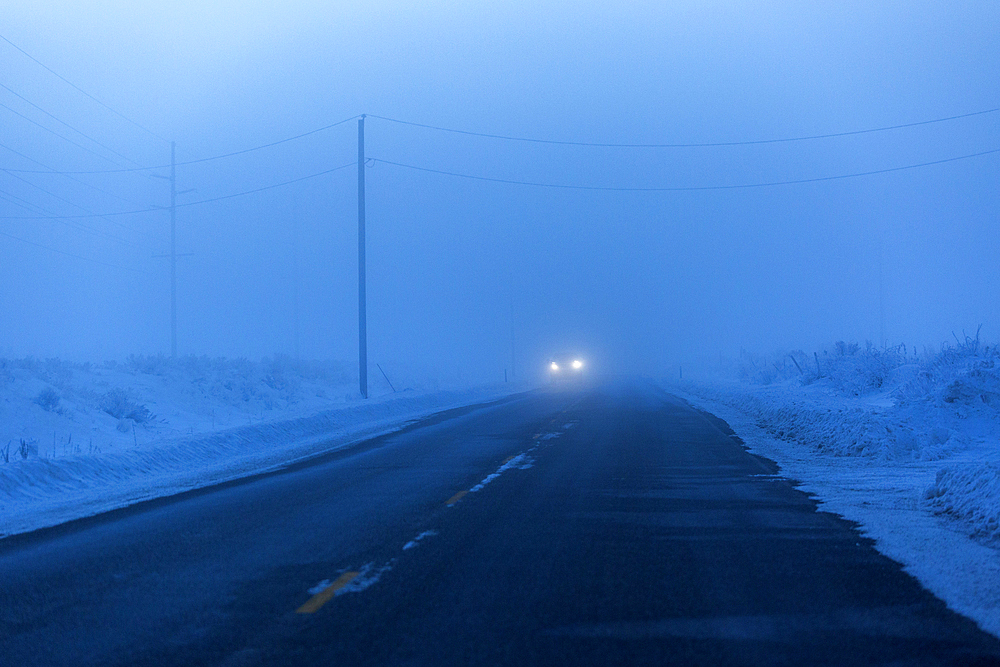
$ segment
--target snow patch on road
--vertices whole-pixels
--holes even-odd
[[[530,468],[533,464],[533,460],[525,452],[510,459],[499,467],[496,471],[490,474],[479,483],[471,488],[469,492],[477,492],[483,489],[488,484],[497,478],[505,471],[515,468],[523,469]]]
[[[358,576],[354,578],[347,584],[336,592],[337,596],[347,593],[357,593],[362,592],[377,583],[384,574],[392,570],[398,559],[394,558],[377,568],[375,568],[373,563],[369,563],[360,568]]]
[[[308,589],[307,592],[311,595],[316,595],[322,592],[328,588],[332,583],[332,581],[328,579],[324,579],[317,584],[313,587]]]
[[[438,534],[437,531],[431,530],[426,530],[417,535],[414,539],[409,541],[403,546],[403,550],[408,550],[417,546],[420,541],[428,537],[435,536]]]

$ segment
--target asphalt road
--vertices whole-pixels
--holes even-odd
[[[953,612],[871,545],[851,523],[821,511],[768,461],[749,454],[724,424],[641,382],[583,390],[535,392],[490,406],[453,411],[352,449],[285,472],[148,504],[25,536],[0,540],[0,665],[552,665],[1000,665],[1000,642]]]

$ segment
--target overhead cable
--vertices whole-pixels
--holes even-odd
[[[0,230],[0,235],[19,241],[23,243],[48,250],[52,252],[82,260],[117,269],[138,273],[143,273],[136,269],[115,264],[68,252],[19,237]]]
[[[1000,148],[970,154],[921,163],[883,169],[811,178],[743,184],[702,186],[670,187],[630,187],[594,186],[550,183],[494,178],[447,171],[407,164],[376,158],[375,162],[408,169],[473,180],[515,185],[559,189],[595,191],[636,192],[669,192],[731,190],[802,184],[855,178],[915,169],[1000,153]]]
[[[236,156],[271,147],[292,141],[333,128],[359,118],[359,114],[291,137],[269,143],[233,152],[202,158],[175,163],[177,166],[181,166],[201,163]]]
[[[117,116],[125,120],[136,127],[146,132],[152,136],[162,141],[170,143],[169,141],[155,132],[118,111],[73,83],[46,65],[4,36],[0,34],[0,40],[2,40],[31,60],[58,78],[71,87]]]
[[[91,141],[102,148],[139,167],[138,163],[87,134],[75,127],[64,121],[2,83],[0,83],[1,87],[31,106],[56,121]]]
[[[135,205],[141,205],[132,200],[107,191],[99,187],[87,182],[74,177],[73,172],[60,172],[50,167],[44,163],[21,152],[6,144],[0,142],[0,148],[3,148],[27,160],[45,168],[44,170],[23,170],[19,169],[3,168],[7,173],[48,174],[62,176],[72,181],[89,188],[120,200],[131,203]]]
[[[9,192],[0,189],[0,198],[2,198],[10,203],[35,213],[42,212],[48,212],[47,210],[33,203],[28,200]]]
[[[118,236],[88,227],[79,222],[69,220],[59,219],[54,213],[43,207],[33,204],[38,208],[48,215],[40,216],[55,221],[75,229],[97,236],[102,236],[132,247],[146,250],[149,248],[144,248]],[[60,201],[80,210],[93,214],[89,209],[76,203],[62,197],[46,189],[19,175],[7,173],[7,175],[20,181]],[[1,168],[0,171],[6,171]],[[24,201],[28,201],[21,198]]]
[[[120,164],[113,160],[65,136],[4,104],[0,102],[0,107],[4,108],[32,124],[56,136],[90,154],[114,164]]]
[[[275,146],[309,136],[338,126],[359,118],[360,114],[293,136],[276,141],[228,153],[190,160],[176,162],[173,166],[182,166],[202,163],[244,154]],[[60,171],[30,170],[10,170],[20,173],[63,174],[79,175],[94,174],[107,174],[148,171],[171,168],[171,164],[154,165],[156,166],[102,170]]]
[[[69,180],[119,200],[136,205],[141,205],[130,199],[122,197],[67,174],[60,174]],[[47,167],[47,165],[7,145],[0,142],[1,147],[23,158],[43,167]],[[107,221],[128,231],[148,234],[147,230],[142,230],[130,227],[114,220],[107,219]],[[17,173],[39,173],[37,172],[26,172],[17,170],[3,169],[7,173],[12,176]]]
[[[282,187],[326,175],[356,165],[356,161],[320,172],[278,183],[250,190],[192,202],[177,204],[178,207],[199,205],[244,196]]]
[[[478,137],[538,144],[609,148],[692,148],[741,146],[784,143],[852,136],[907,128],[955,120],[1000,112],[1000,107],[921,121],[858,130],[790,137],[755,140],[706,142],[694,143],[624,143],[590,142],[533,138],[471,131],[419,123],[371,114],[367,117],[394,123],[438,131]]]
[[[176,208],[188,207],[225,200],[262,192],[282,187],[326,175],[356,165],[357,161],[312,174],[254,189],[191,202],[177,203]],[[150,208],[125,211],[120,211],[86,215],[38,216],[0,216],[0,219],[15,220],[38,219],[73,219],[99,217],[120,216],[149,213],[161,211],[170,207],[159,206]]]

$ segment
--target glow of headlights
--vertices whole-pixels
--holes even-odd
[[[575,360],[571,363],[573,368],[578,370],[582,368],[583,364],[583,362],[579,360]]]
[[[559,370],[559,366],[556,362],[552,362],[550,365],[550,370],[554,371],[558,371]]]

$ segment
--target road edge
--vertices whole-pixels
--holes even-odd
[[[858,525],[862,534],[873,540],[877,552],[897,562],[927,590],[954,611],[974,621],[984,631],[1000,639],[1000,551],[977,542],[944,519],[920,508],[876,508],[858,489],[848,490],[834,480],[824,478],[818,461],[834,460],[845,480],[849,480],[852,466],[863,472],[866,462],[822,454],[804,445],[774,439],[736,408],[662,385],[660,389],[700,411],[708,413],[726,423],[751,453],[775,462],[784,476],[794,481],[800,489],[814,496],[822,510],[835,514]]]
[[[443,422],[480,410],[524,399],[536,389],[527,389],[495,398],[448,406],[418,415],[407,415],[373,425],[367,424],[347,434],[329,433],[327,437],[304,439],[301,453],[278,462],[268,461],[257,467],[237,470],[225,470],[225,462],[220,463],[220,469],[202,484],[194,483],[160,486],[161,493],[156,493],[156,488],[125,493],[124,497],[96,499],[93,504],[74,513],[66,508],[73,505],[75,498],[71,496],[53,504],[55,518],[48,520],[43,518],[34,525],[0,535],[0,548],[21,545],[49,538],[54,535],[72,532],[115,520],[125,515],[171,504],[193,497],[249,483],[268,477],[288,473],[321,464],[326,461],[353,455],[367,448],[373,448],[391,436]]]

